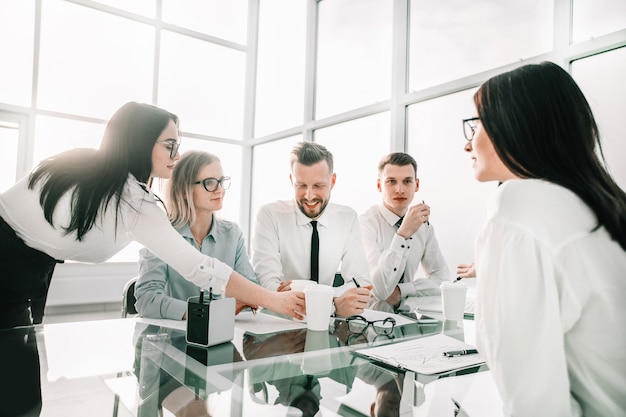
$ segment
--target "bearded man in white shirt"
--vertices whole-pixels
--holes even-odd
[[[427,296],[439,294],[439,284],[452,278],[435,236],[434,227],[429,223],[430,207],[422,202],[412,205],[415,194],[419,189],[419,180],[416,175],[417,163],[411,155],[404,153],[391,153],[382,158],[378,166],[379,177],[377,181],[377,188],[382,194],[382,203],[373,206],[359,217],[367,257],[372,277],[374,296],[395,306],[400,304],[401,298],[411,296]],[[421,263],[425,277],[415,276]]]
[[[311,142],[300,142],[292,149],[290,178],[294,191],[294,199],[274,202],[261,207],[258,213],[252,242],[253,266],[260,284],[270,290],[285,291],[290,289],[291,280],[315,280],[311,265],[313,227],[319,231],[319,261],[318,284],[333,285],[335,275],[339,270],[346,283],[335,289],[334,307],[336,315],[345,317],[356,314],[362,314],[370,299],[370,278],[357,215],[351,207],[330,203],[331,191],[336,181],[332,154],[322,145]]]

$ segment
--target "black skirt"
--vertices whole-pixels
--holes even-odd
[[[15,231],[0,217],[0,328],[4,328],[41,323],[43,316],[49,286],[56,263],[63,262],[57,260],[42,252],[27,246],[22,239],[18,237]]]

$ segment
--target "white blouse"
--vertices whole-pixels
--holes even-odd
[[[226,284],[232,272],[232,268],[217,260],[204,255],[187,243],[171,225],[164,212],[157,204],[153,193],[145,191],[142,185],[130,174],[123,192],[120,217],[116,220],[115,201],[112,202],[102,216],[97,217],[94,227],[85,235],[82,241],[76,240],[76,233],[66,234],[62,226],[69,224],[70,214],[70,192],[60,199],[53,215],[54,228],[46,220],[39,202],[41,182],[33,189],[28,189],[28,175],[0,196],[0,216],[15,230],[17,234],[28,246],[43,252],[56,259],[97,263],[105,261],[121,250],[133,240],[142,244],[186,278],[201,288],[214,287],[214,291],[221,290]]]
[[[488,209],[487,221],[476,242],[476,266],[478,271],[476,313],[478,349],[485,357],[500,391],[507,416],[626,416],[626,252],[609,236],[604,226],[592,232],[596,224],[596,216],[573,192],[542,180],[508,180],[497,191]]]

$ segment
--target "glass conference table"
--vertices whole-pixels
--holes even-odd
[[[246,311],[237,316],[234,340],[207,349],[186,344],[184,322],[136,318],[42,325],[0,331],[0,353],[18,361],[25,375],[32,374],[26,389],[20,389],[13,400],[35,410],[27,416],[312,416],[461,416],[451,398],[462,404],[479,403],[482,410],[469,415],[499,415],[499,400],[489,379],[491,374],[484,365],[442,375],[423,375],[387,367],[354,354],[354,350],[442,333],[474,345],[474,324],[473,320],[445,321],[433,314],[427,317],[417,313],[413,304],[404,305],[404,315],[394,315],[398,310],[383,302],[376,302],[368,311],[385,316],[392,315],[399,320],[390,336],[378,335],[370,327],[361,335],[351,333],[344,319],[329,318],[329,332],[308,331],[303,324],[262,312],[254,315]]]

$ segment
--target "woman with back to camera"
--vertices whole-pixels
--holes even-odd
[[[202,254],[183,239],[171,225],[149,189],[152,178],[169,178],[177,160],[180,141],[178,116],[151,105],[131,102],[121,107],[111,118],[106,127],[100,149],[74,149],[41,162],[31,174],[0,195],[0,257],[4,261],[0,281],[0,328],[31,324],[30,307],[32,301],[34,317],[37,310],[42,310],[34,322],[40,322],[49,283],[56,260],[74,260],[88,262],[104,262],[132,241],[138,241],[178,271],[181,275],[201,288],[225,289],[226,294],[251,305],[263,306],[280,313],[300,317],[293,311],[304,311],[302,293],[276,293],[260,288],[220,261]]]
[[[480,181],[503,181],[488,207],[487,220],[476,241],[476,269],[481,273],[477,284],[476,322],[478,349],[485,357],[502,397],[506,416],[626,416],[626,277],[626,194],[615,182],[604,167],[598,129],[588,102],[570,75],[556,64],[545,62],[526,66],[491,78],[482,85],[474,96],[475,117],[464,120],[467,150],[472,158],[475,177]]]
[[[165,201],[168,211],[168,217],[172,225],[188,242],[204,254],[220,260],[251,281],[256,282],[256,276],[248,257],[242,232],[236,223],[225,220],[217,216],[217,211],[222,210],[223,200],[232,180],[224,174],[219,157],[207,152],[197,151],[187,151],[177,163],[172,175],[166,185]],[[180,320],[186,318],[187,298],[198,295],[200,290],[195,284],[186,280],[162,260],[154,255],[149,249],[140,249],[139,276],[135,289],[137,311],[144,317]],[[248,305],[237,301],[237,313]]]

